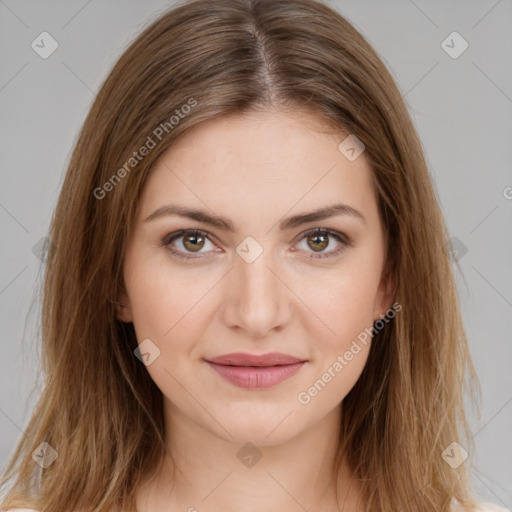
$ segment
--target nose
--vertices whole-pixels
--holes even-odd
[[[292,313],[292,301],[293,294],[286,285],[282,270],[271,257],[270,251],[264,251],[255,261],[249,263],[237,257],[234,262],[235,267],[228,275],[225,283],[223,307],[222,312],[223,320],[229,327],[243,331],[252,338],[263,338],[273,331],[281,331],[290,320]]]

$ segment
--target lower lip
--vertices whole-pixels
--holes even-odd
[[[300,362],[292,364],[265,367],[245,366],[235,366],[223,365],[207,361],[210,366],[221,376],[228,381],[237,386],[244,388],[266,388],[274,386],[296,374],[304,364],[304,362]]]

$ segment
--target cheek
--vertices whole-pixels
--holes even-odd
[[[323,339],[327,350],[331,345],[333,349],[338,349],[348,343],[366,328],[372,326],[374,317],[374,307],[380,279],[380,268],[375,258],[370,257],[366,259],[362,258],[347,260],[344,264],[340,264],[339,270],[330,269],[316,275],[314,279],[301,280],[302,285],[300,290],[297,294],[302,298],[304,303],[311,312],[308,316],[311,320],[309,326],[310,330],[319,332],[319,339]]]
[[[129,290],[130,302],[132,310],[134,328],[140,341],[141,337],[145,338],[158,339],[162,338],[162,334],[169,330],[173,324],[173,313],[175,310],[177,299],[168,286],[166,278],[158,277],[158,272],[147,270],[144,272],[140,272],[132,282]]]
[[[194,276],[190,273],[179,269],[171,269],[169,263],[163,260],[143,261],[138,266],[134,258],[131,268],[137,269],[126,283],[132,311],[134,327],[139,341],[146,338],[150,338],[163,348],[173,340],[190,337],[201,324],[200,319],[205,317],[203,298],[208,294],[214,283],[204,277]]]
[[[339,332],[336,340],[332,339],[320,345],[311,371],[305,378],[296,398],[299,404],[304,407],[301,411],[313,419],[324,415],[333,410],[349,393],[359,379],[367,361],[371,345],[371,329],[367,332],[363,331],[363,336],[352,335],[357,329],[350,332],[348,327],[346,332]]]

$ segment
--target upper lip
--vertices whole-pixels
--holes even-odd
[[[256,355],[245,353],[232,353],[212,358],[206,361],[222,365],[243,366],[269,366],[293,364],[295,363],[304,362],[305,360],[281,353],[271,353],[260,355]]]

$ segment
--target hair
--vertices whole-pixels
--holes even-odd
[[[338,458],[343,452],[363,490],[365,511],[377,512],[449,510],[454,498],[470,511],[474,506],[466,463],[452,470],[440,454],[455,441],[471,453],[473,443],[463,403],[468,381],[481,392],[463,328],[448,247],[448,235],[420,141],[401,93],[377,52],[356,28],[332,8],[316,0],[195,0],[175,5],[152,21],[120,56],[97,94],[76,142],[51,222],[41,305],[41,354],[44,385],[24,434],[9,461],[0,484],[14,481],[0,504],[5,508],[31,506],[44,512],[81,510],[108,511],[115,506],[135,511],[134,489],[158,470],[165,453],[162,393],[133,352],[138,347],[133,325],[117,320],[119,293],[124,290],[122,267],[126,244],[133,227],[144,183],[157,158],[188,130],[202,122],[222,116],[275,109],[310,112],[339,133],[354,134],[364,144],[386,237],[386,272],[395,280],[395,299],[404,310],[375,335],[365,368],[357,382],[341,403],[342,417]],[[44,441],[59,453],[57,460],[43,471],[31,456]]]

